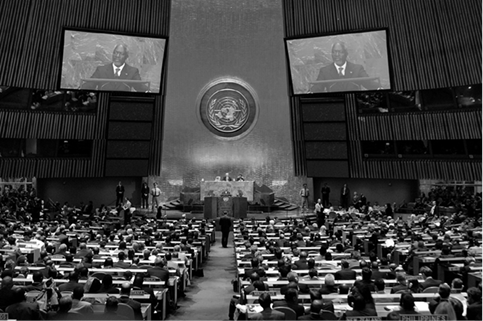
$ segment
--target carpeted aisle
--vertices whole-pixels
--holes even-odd
[[[204,277],[194,277],[191,286],[187,289],[185,298],[180,299],[178,303],[179,307],[175,313],[168,316],[166,320],[228,320],[228,309],[230,300],[234,294],[231,282],[234,278],[236,273],[233,244],[233,234],[230,232],[230,238],[228,242],[229,247],[224,249],[221,245],[221,232],[217,231],[215,244],[211,247],[211,251],[208,259],[204,267]]]

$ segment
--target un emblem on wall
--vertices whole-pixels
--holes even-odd
[[[223,78],[208,84],[201,93],[201,98],[199,102],[201,120],[208,130],[219,137],[228,138],[238,138],[247,133],[253,126],[258,115],[256,95],[252,88],[247,84],[240,80]]]

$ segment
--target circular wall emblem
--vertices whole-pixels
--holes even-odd
[[[219,137],[230,138],[238,138],[252,128],[257,116],[257,104],[256,95],[252,88],[241,80],[224,78],[213,82],[206,86],[202,92],[199,106],[201,120],[208,130]]]

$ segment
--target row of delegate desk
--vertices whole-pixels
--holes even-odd
[[[385,317],[392,311],[398,309],[401,295],[399,294],[372,294],[373,299],[374,298],[376,311],[379,318]],[[431,315],[429,308],[429,301],[436,299],[440,295],[437,293],[414,293],[415,305],[417,311],[423,315]],[[344,312],[352,309],[347,302],[347,295],[332,294],[323,295],[323,300],[327,302],[332,301],[336,315],[342,315]],[[246,295],[248,318],[250,318],[250,314],[257,312],[258,305],[253,303],[259,298],[259,293],[254,292],[254,294]],[[305,307],[306,313],[310,310],[310,294],[299,294],[298,296],[299,302]],[[457,298],[466,304],[466,293],[456,293],[451,295]],[[283,300],[285,296],[272,291],[271,294],[272,300]]]
[[[425,265],[432,265],[437,262],[436,271],[436,278],[447,281],[453,279],[464,265],[466,257],[461,256],[463,249],[452,249],[451,252],[455,257],[438,258],[440,251],[429,250],[425,251],[416,251],[412,263],[412,268],[415,274],[418,274],[421,267]],[[481,265],[482,257],[481,252],[475,258],[478,264],[470,267],[472,272],[468,274],[468,282],[467,287],[476,286],[481,282],[482,276],[482,269]],[[411,246],[409,237],[404,240],[408,243],[402,244],[395,244],[393,254],[393,262],[398,265],[402,264],[407,257]],[[367,235],[365,229],[357,230],[345,229],[344,234],[351,232],[353,233],[353,242],[360,240],[363,242],[365,253],[368,253],[370,235]],[[381,238],[376,246],[377,250],[377,255],[380,259],[388,253],[388,247],[385,243],[387,238]],[[425,247],[430,248],[435,246],[434,240],[431,236],[424,234],[421,239],[425,242]],[[460,239],[462,235],[455,234],[450,235],[451,239]],[[468,241],[462,241],[458,243],[462,246],[468,245]],[[417,233],[422,228],[415,228],[411,230]],[[387,237],[396,237],[396,234],[387,234]],[[474,231],[482,229],[471,229]]]
[[[170,292],[175,304],[177,303],[178,293],[178,283],[181,279],[176,274],[176,269],[169,269],[170,277],[169,276],[168,288],[164,288],[166,283],[159,281],[147,280],[142,284],[153,288],[158,301],[162,304],[162,315],[163,321],[166,317],[166,296],[168,289]],[[94,274],[94,273],[113,274],[121,274],[127,271],[134,273],[132,274],[141,273],[146,273],[148,269],[130,268],[123,269],[117,268],[89,268],[89,273]],[[149,303],[150,298],[148,294],[137,292],[133,292],[131,296],[132,299],[142,302]],[[33,282],[31,274],[24,278],[14,278],[14,283],[20,285],[27,285]],[[107,294],[97,293],[87,293],[83,296],[87,298],[107,297]],[[60,272],[74,272],[74,267],[66,267],[56,266],[56,269]],[[69,279],[55,279],[54,281],[57,285],[69,282]],[[127,280],[114,279],[113,284],[119,286]],[[33,266],[28,268],[32,271],[41,270],[46,267],[41,267]],[[79,280],[80,285],[84,283],[88,280]],[[133,278],[130,282],[134,282],[134,275]],[[148,316],[152,316],[150,312]],[[15,268],[20,269],[20,266]]]
[[[356,244],[362,242],[365,254],[368,255],[371,241],[370,240],[371,235],[368,231],[368,225],[362,226],[358,229],[354,229],[346,226],[349,222],[338,222],[334,224],[334,230],[342,230],[342,242],[352,234],[352,244]],[[461,255],[463,249],[453,249],[452,253],[457,257],[451,258],[440,258],[437,268],[437,278],[445,280],[449,273],[446,272],[458,272],[463,265],[465,258],[456,256]],[[434,251],[419,252],[414,258],[412,266],[414,273],[418,273],[421,266],[434,263],[436,259],[435,255],[440,254]],[[406,238],[407,244],[401,245],[395,243],[395,251],[393,251],[393,262],[399,265],[403,263],[408,254],[410,246],[411,238]],[[387,238],[396,238],[396,234],[387,233],[386,238],[380,238],[376,247],[377,255],[379,259],[385,257],[391,247],[388,247],[385,242]],[[481,266],[473,266],[471,275],[469,275],[469,284],[477,284],[481,279]],[[431,236],[427,234],[421,234],[421,237],[424,242],[426,247],[433,247],[435,244]],[[267,233],[267,239],[279,239],[278,233]],[[462,235],[452,234],[450,239],[460,239]],[[423,230],[419,227],[415,227],[411,231],[417,233]],[[244,241],[235,241],[235,246],[243,246]],[[249,233],[248,235],[252,237],[258,237],[258,233]],[[319,250],[316,248],[299,248],[311,251]],[[329,236],[320,236],[321,241],[329,239]],[[469,243],[461,240],[460,245],[464,246]],[[481,252],[477,257],[477,261],[481,263]],[[263,228],[269,226],[263,223],[258,226]],[[246,224],[247,228],[252,228],[253,224]],[[481,231],[481,228],[476,228],[471,231]],[[285,224],[279,224],[278,227],[285,227]],[[240,233],[234,237],[241,237]],[[285,236],[291,236],[287,232]],[[304,237],[305,240],[310,237]],[[457,226],[449,226],[450,228]],[[342,255],[336,254],[340,257]]]
[[[250,314],[260,311],[260,307],[253,302],[259,298],[258,292],[243,296],[242,288],[249,285],[250,281],[245,281],[241,278],[245,273],[245,268],[250,268],[251,263],[242,259],[245,254],[250,252],[245,248],[245,241],[242,240],[238,241],[234,241],[237,266],[237,272],[240,286],[239,291],[246,301],[248,318],[250,318]],[[385,317],[390,312],[399,306],[400,294],[390,294],[391,287],[397,284],[397,280],[393,279],[385,279],[386,287],[385,294],[373,294],[376,304],[376,310],[379,317]],[[265,260],[261,263],[270,267],[266,271],[267,281],[263,281],[268,285],[273,300],[284,300],[284,295],[280,294],[280,287],[288,284],[288,280],[278,280],[277,261],[271,261]],[[318,276],[324,276],[327,274],[333,274],[340,270],[340,260],[335,259],[330,261],[321,260],[315,262],[317,268]],[[347,295],[330,294],[323,296],[324,301],[333,301],[336,314],[340,316],[343,312],[351,309],[347,303]],[[419,312],[424,315],[430,315],[428,301],[437,297],[437,293],[422,293],[418,294],[414,294],[416,301],[416,306]],[[325,283],[325,279],[313,280],[308,280],[301,278],[298,283],[307,284],[309,288],[318,288]],[[299,294],[299,300],[304,306],[307,313],[310,308],[310,294]],[[309,256],[316,256],[320,247],[298,247],[299,250],[304,250],[308,252]],[[353,284],[356,280],[338,280],[335,284]],[[338,258],[345,258],[351,255],[348,253],[331,253]],[[309,270],[294,270],[299,276],[308,275]],[[361,269],[353,269],[358,275],[357,280],[361,280]],[[466,294],[456,294],[461,300],[465,300]],[[381,272],[390,272],[390,269],[380,269]],[[261,256],[273,257],[273,254],[264,254]],[[255,233],[249,233],[249,236],[256,237]],[[282,254],[285,256],[292,256],[289,254]],[[288,250],[289,248],[282,248],[282,250]],[[235,233],[235,238],[240,236]],[[267,234],[268,238],[273,237]],[[255,240],[255,244],[259,244]]]
[[[169,288],[172,293],[172,297],[176,305],[178,297],[178,284],[180,284],[180,289],[184,291],[188,281],[185,277],[185,268],[187,271],[188,278],[191,279],[193,274],[193,268],[198,269],[207,258],[210,250],[210,246],[215,240],[215,232],[214,227],[210,225],[205,236],[200,237],[192,243],[193,255],[190,253],[182,253],[186,260],[179,260],[173,259],[172,262],[178,265],[181,273],[180,277],[176,276],[176,269],[170,269]],[[158,300],[162,306],[162,319],[166,319],[166,293],[169,290],[161,287],[165,286],[164,282],[148,280],[143,285],[155,288],[155,293]],[[27,254],[28,261],[32,263],[38,260],[43,247],[35,242],[23,242],[19,240],[20,247],[23,254]],[[107,244],[99,253],[100,259],[93,259],[94,264],[103,264],[106,258],[111,258],[113,262],[117,262],[118,245],[111,245]],[[150,319],[151,315],[151,307],[149,303],[149,295],[138,291],[132,291],[131,299],[138,300],[142,303],[143,307],[142,311],[146,319]],[[121,274],[126,271],[130,271],[134,274],[139,273],[146,273],[148,269],[138,268],[133,268],[119,269],[111,268],[107,269],[103,268],[89,268],[89,274],[98,273]],[[59,266],[66,260],[60,255],[55,255],[51,258],[55,263],[56,269],[60,272],[74,272],[74,267],[65,267]],[[26,279],[16,278],[13,281],[18,284],[28,284],[33,282],[30,274]],[[85,298],[106,298],[108,294],[96,293],[86,293]],[[66,235],[74,240],[79,233],[86,233],[90,230],[73,230]],[[140,259],[140,265],[154,265],[154,260],[146,260]],[[180,252],[174,252],[173,246],[163,246],[163,251],[172,251],[175,255]],[[0,249],[0,251],[7,257],[12,254],[10,249]],[[54,242],[58,249],[58,238],[49,236],[48,241]],[[46,267],[32,266],[27,267],[32,271],[44,269]],[[103,312],[103,305],[95,306],[95,311],[99,312]],[[57,279],[55,283],[63,283],[68,282],[68,279]],[[126,280],[113,280],[113,284],[121,284]],[[99,247],[99,244],[87,244],[89,248]],[[23,232],[18,230],[17,238],[21,239]],[[143,253],[139,252],[134,254],[142,259]],[[181,241],[171,241],[172,245],[180,244]],[[147,246],[146,249],[152,250],[156,248],[155,246]],[[164,256],[167,252],[162,252],[158,254]],[[80,259],[74,259],[74,262],[80,262]],[[93,227],[93,229],[102,230],[101,228]],[[131,263],[130,259],[123,262]],[[128,245],[127,248],[132,248],[132,245]],[[144,240],[136,240],[136,242],[141,242]],[[86,282],[81,279],[79,283]],[[18,270],[22,267],[16,267]],[[185,237],[180,237],[181,240]]]

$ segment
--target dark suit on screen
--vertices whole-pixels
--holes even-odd
[[[352,63],[347,61],[344,75],[340,75],[333,62],[332,63],[320,69],[317,81],[322,80],[347,79],[354,78],[369,77],[369,76],[362,65]],[[312,88],[312,92],[322,92],[357,91],[362,89],[360,85],[369,90],[374,90],[379,87],[377,82],[373,81],[367,81],[357,82],[345,81],[343,82],[335,82],[333,83],[329,82],[322,84],[315,84]]]
[[[138,69],[129,65],[126,63],[123,68],[119,76],[115,75],[113,65],[112,63],[104,66],[99,66],[91,77],[97,79],[104,79],[127,80],[141,80],[140,74]],[[131,91],[131,88],[138,92],[144,92],[148,90],[147,86],[143,84],[131,84],[128,82],[110,82],[106,81],[105,83],[88,83],[83,85],[82,89],[93,89],[107,91]]]

